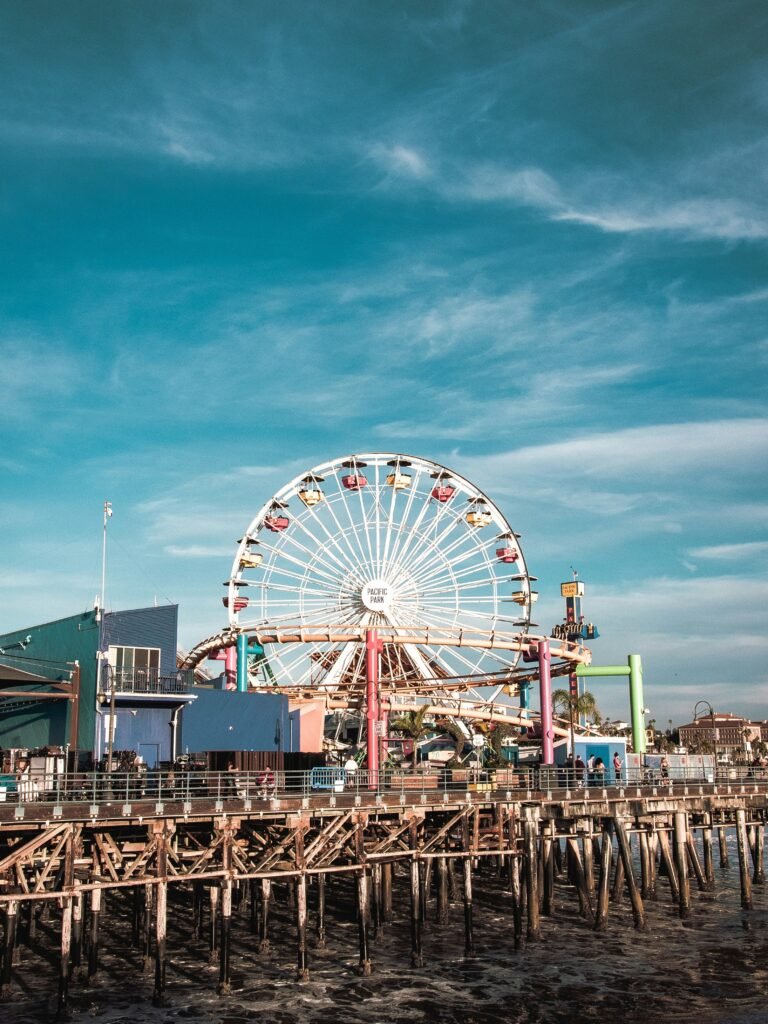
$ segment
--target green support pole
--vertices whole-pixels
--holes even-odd
[[[641,657],[636,654],[628,655],[630,694],[630,704],[632,724],[633,746],[635,753],[645,754],[647,747],[644,713],[644,706]]]
[[[630,700],[630,710],[632,726],[632,738],[633,748],[636,753],[645,754],[647,749],[645,725],[643,712],[644,706],[642,679],[642,665],[640,655],[634,654],[628,656],[628,666],[587,666],[579,664],[576,670],[576,675],[580,677],[596,677],[629,676]]]
[[[248,636],[244,633],[239,633],[236,640],[237,660],[237,691],[241,693],[247,692],[248,688]]]

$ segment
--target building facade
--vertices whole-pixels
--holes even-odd
[[[742,760],[750,756],[753,741],[762,739],[761,723],[748,720],[736,715],[721,712],[702,716],[687,724],[679,727],[680,744],[688,749],[695,750],[705,746],[717,755],[730,760]]]
[[[178,751],[180,710],[194,700],[192,672],[176,670],[178,605],[162,606],[100,614],[97,609],[0,636],[0,666],[34,674],[35,681],[6,683],[0,669],[0,747],[30,749],[57,747],[88,753],[97,761],[110,751],[133,750],[141,755],[149,767],[173,759]]]

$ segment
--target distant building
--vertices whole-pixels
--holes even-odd
[[[95,759],[105,756],[112,728],[113,750],[133,750],[142,756],[149,767],[174,758],[178,751],[180,710],[195,700],[193,671],[176,669],[178,605],[164,605],[104,614],[102,622],[96,610],[0,635],[0,747],[7,748],[67,747],[92,753]],[[26,672],[31,678],[18,678]]]
[[[680,743],[687,748],[691,749],[699,746],[703,743],[709,744],[717,754],[727,755],[733,759],[738,755],[742,757],[750,752],[752,742],[762,738],[761,722],[754,723],[734,714],[722,712],[702,716],[687,724],[679,727]]]

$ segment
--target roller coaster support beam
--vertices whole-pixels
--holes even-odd
[[[542,738],[542,764],[549,765],[554,764],[554,744],[551,675],[550,667],[551,657],[548,639],[538,641],[537,648],[539,673],[540,707]]]
[[[632,727],[632,745],[635,753],[645,753],[647,749],[644,713],[644,703],[641,656],[636,654],[630,654],[628,658],[628,664],[624,666],[587,666],[580,663],[576,669],[576,675],[580,677],[596,677],[629,676],[629,685],[630,707]]]
[[[236,644],[236,656],[237,660],[236,673],[237,691],[243,693],[248,691],[248,636],[244,632],[237,635]]]

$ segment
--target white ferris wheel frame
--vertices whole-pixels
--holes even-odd
[[[226,587],[231,632],[266,637],[274,630],[281,650],[288,635],[306,649],[286,658],[271,645],[265,659],[280,663],[279,687],[333,691],[359,658],[360,644],[341,637],[368,628],[384,627],[393,646],[404,649],[408,663],[423,677],[421,689],[472,688],[472,679],[482,675],[484,686],[498,678],[492,700],[508,685],[530,630],[531,580],[518,537],[495,502],[464,476],[434,461],[407,454],[378,452],[339,457],[299,474],[261,505],[239,542]],[[504,538],[516,552],[514,563],[503,568],[494,551],[494,539]],[[306,659],[332,657],[328,671],[307,677]],[[265,520],[284,513],[290,520],[285,531],[268,531]],[[448,501],[435,500],[432,490],[443,482],[456,489]],[[299,495],[310,487],[324,491],[316,506],[305,504]],[[366,485],[350,490],[341,482],[345,474],[366,476]],[[483,512],[483,526],[470,525],[466,517],[472,509]],[[477,647],[462,642],[463,635],[473,633],[486,637]],[[263,558],[259,567],[243,567],[256,549]],[[401,472],[410,481],[399,488],[387,480]],[[238,599],[254,595],[255,603],[240,609]],[[390,601],[389,607],[374,611],[375,600]],[[412,636],[425,631],[425,642],[414,643]],[[512,583],[518,588],[514,597],[505,591]]]

